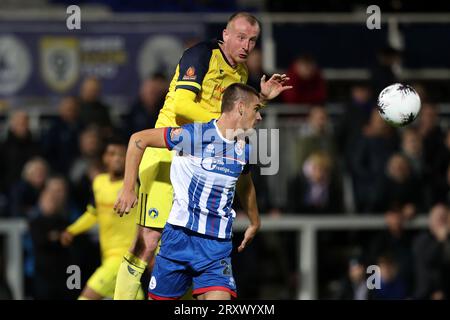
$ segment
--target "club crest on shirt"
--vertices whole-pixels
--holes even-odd
[[[181,135],[182,131],[182,128],[173,128],[170,132],[170,136],[171,140],[178,140],[180,135]]]
[[[244,153],[243,152],[245,145],[245,141],[241,140],[238,140],[235,144],[235,151],[238,156],[240,156]]]
[[[156,208],[152,208],[148,210],[148,214],[150,218],[155,219],[157,216],[158,218],[159,213],[157,209]]]
[[[186,71],[182,79],[183,80],[196,80],[196,71],[194,67],[192,66],[186,70]]]

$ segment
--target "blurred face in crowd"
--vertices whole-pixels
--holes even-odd
[[[257,49],[254,49],[249,55],[247,61],[247,65],[249,72],[250,75],[258,75],[263,72],[262,71],[262,55],[261,50]]]
[[[146,79],[141,86],[140,91],[140,97],[143,103],[146,108],[152,110],[156,108],[158,104],[166,93],[167,91],[167,82],[162,79]]]
[[[305,162],[304,172],[306,177],[313,183],[324,183],[328,182],[330,173],[331,165],[330,160],[327,156],[320,154],[313,154],[309,156]]]
[[[122,178],[124,174],[125,167],[125,163],[126,151],[127,147],[125,145],[115,144],[109,144],[106,149],[103,158],[106,168],[109,174],[116,178]]]
[[[394,280],[397,275],[398,269],[398,268],[395,262],[390,259],[383,258],[379,258],[378,261],[378,265],[380,268],[380,273],[382,281],[388,283]]]
[[[80,95],[82,100],[86,102],[93,102],[97,101],[100,95],[101,87],[100,83],[97,78],[91,77],[86,79],[85,79],[81,87],[81,91]]]
[[[41,194],[40,198],[39,199],[39,204],[41,211],[44,216],[51,216],[57,213],[58,211],[58,207],[53,194],[49,191],[44,190]]]
[[[437,125],[437,123],[438,117],[436,108],[432,105],[428,103],[422,104],[422,108],[420,112],[419,121],[419,125],[422,133],[425,133]]]
[[[15,136],[20,138],[24,138],[28,136],[29,130],[29,118],[26,112],[22,111],[18,111],[13,113],[10,120],[10,129]]]
[[[448,209],[445,205],[439,204],[433,207],[430,212],[429,219],[429,225],[430,229],[434,232],[436,232],[443,228],[448,228]]]
[[[43,188],[48,174],[48,168],[46,163],[41,159],[33,159],[26,163],[24,167],[24,179],[34,187],[34,188],[39,189]]]
[[[376,109],[373,109],[371,115],[367,128],[369,129],[371,135],[374,136],[384,136],[390,133],[392,129],[389,126],[381,117]]]
[[[98,153],[100,149],[100,143],[101,143],[99,134],[96,130],[88,129],[84,131],[83,132],[80,137],[80,150],[82,155],[89,156],[96,156]]]
[[[51,193],[53,197],[53,200],[56,204],[57,208],[64,208],[67,198],[67,186],[66,182],[64,178],[58,177],[54,178],[50,178],[47,182],[46,185],[45,190]]]
[[[352,98],[353,101],[359,104],[364,104],[368,102],[370,100],[371,96],[371,92],[369,88],[365,86],[353,86],[351,90],[351,94]]]
[[[392,209],[388,211],[387,211],[385,215],[385,219],[388,229],[392,232],[397,233],[402,231],[403,227],[403,223],[404,221],[402,212],[400,210]]]
[[[303,79],[310,79],[314,74],[316,70],[316,65],[314,61],[308,58],[300,58],[296,60],[295,65],[295,70],[299,77]]]
[[[76,99],[72,97],[65,97],[61,102],[59,109],[60,116],[63,121],[71,123],[77,121],[79,113],[79,105]]]
[[[365,276],[365,271],[366,271],[363,264],[357,262],[351,261],[349,265],[349,277],[352,283],[358,283],[364,280]]]
[[[315,106],[311,108],[309,116],[309,123],[316,133],[321,133],[325,131],[327,123],[328,123],[328,116],[326,110],[321,106]]]
[[[246,62],[251,51],[254,49],[260,30],[258,23],[251,24],[245,16],[239,16],[229,22],[226,28],[223,32],[223,45],[222,47],[227,58],[233,66],[237,64]]]
[[[397,154],[397,155],[392,156],[389,160],[388,165],[388,175],[395,181],[399,183],[401,183],[405,181],[410,175],[410,167],[408,161],[402,156]]]
[[[420,155],[422,151],[422,142],[421,138],[417,132],[415,130],[411,129],[407,129],[403,132],[402,137],[402,148],[405,153],[410,156],[415,157],[420,156]]]

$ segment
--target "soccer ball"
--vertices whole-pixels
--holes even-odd
[[[395,127],[403,127],[413,122],[418,115],[421,108],[421,101],[419,96],[412,86],[399,83],[395,83],[382,90],[378,97],[377,106],[380,116],[391,125]]]

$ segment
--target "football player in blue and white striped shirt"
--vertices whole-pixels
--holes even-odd
[[[156,258],[149,287],[149,299],[179,299],[192,284],[193,295],[200,299],[229,299],[236,296],[236,286],[231,269],[232,233],[232,224],[236,214],[231,207],[236,190],[251,222],[237,251],[241,252],[253,238],[260,227],[260,220],[256,200],[255,189],[248,169],[251,147],[245,138],[248,130],[253,129],[262,118],[259,111],[262,107],[258,92],[244,84],[237,83],[229,86],[223,94],[221,116],[206,123],[198,123],[188,124],[178,128],[160,128],[141,131],[131,136],[127,153],[124,186],[115,204],[116,211],[121,214],[129,212],[139,201],[134,190],[138,172],[138,167],[146,147],[165,147],[176,152],[172,162],[170,176],[174,191],[174,201],[167,223],[162,234],[160,251]],[[158,213],[153,211],[146,219],[150,219]]]

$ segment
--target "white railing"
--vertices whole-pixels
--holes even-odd
[[[318,295],[317,276],[317,235],[318,231],[335,230],[381,230],[386,227],[385,222],[383,217],[379,215],[375,216],[361,215],[344,216],[340,215],[320,215],[310,216],[284,215],[280,218],[274,218],[262,217],[262,223],[261,232],[282,231],[292,231],[297,232],[298,251],[299,281],[297,298],[303,300],[317,299]],[[23,279],[22,236],[26,229],[26,221],[19,219],[0,219],[0,234],[6,234],[5,258],[6,268],[6,278],[12,290],[14,299],[24,299]],[[422,215],[407,224],[406,228],[425,228],[427,224],[427,217]],[[233,231],[244,231],[248,224],[247,218],[239,218],[234,222]]]

